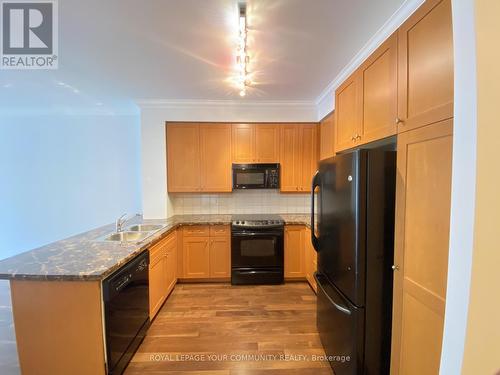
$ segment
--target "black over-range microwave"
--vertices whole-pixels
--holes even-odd
[[[280,185],[280,164],[232,164],[233,178],[233,189],[279,189]]]

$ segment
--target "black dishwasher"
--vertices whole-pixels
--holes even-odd
[[[149,326],[149,276],[148,272],[149,260],[149,252],[145,251],[103,281],[103,291],[107,360],[107,374],[117,375],[122,373],[143,339]]]

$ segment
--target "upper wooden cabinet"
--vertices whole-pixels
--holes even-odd
[[[360,106],[361,104],[361,114],[360,127],[359,131],[355,134],[356,138],[355,143],[363,144],[394,135],[397,131],[397,36],[396,32],[386,40],[360,67],[358,73],[360,75],[361,95]]]
[[[167,127],[167,140],[168,192],[228,192],[232,191],[231,170],[231,127],[227,124],[193,124],[169,123]]]
[[[230,125],[222,124],[205,124],[200,126],[201,162],[201,191],[208,192],[227,192],[232,190],[231,161],[231,129]]]
[[[232,159],[233,163],[275,163],[279,162],[279,130],[278,125],[272,124],[233,124],[232,131],[233,152]]]
[[[359,73],[355,72],[336,90],[335,95],[335,151],[338,152],[355,146],[355,142],[359,134],[361,117],[360,115],[361,109],[360,100],[361,102],[361,82]]]
[[[167,126],[167,156],[168,192],[191,192],[201,190],[200,165],[200,137],[198,124],[181,124],[169,123]]]
[[[292,124],[290,125],[281,125],[280,148],[281,180],[281,192],[310,192],[311,184],[312,177],[316,169],[316,165],[318,160],[318,153],[317,124]]]
[[[398,131],[402,132],[453,117],[453,45],[451,5],[450,0],[428,0],[401,26],[398,32],[398,89],[399,93],[398,110],[398,116],[401,121]]]
[[[334,138],[335,116],[333,111],[323,119],[320,123],[319,137],[320,139],[320,160],[326,159],[334,156],[335,153],[334,148]]]

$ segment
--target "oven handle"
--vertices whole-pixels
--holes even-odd
[[[315,221],[315,189],[316,187],[320,187],[320,174],[318,169],[314,175],[312,180],[311,195],[311,221],[310,219],[311,227],[311,241],[313,246],[316,251],[317,252],[318,252],[320,248],[319,243],[319,238],[316,237],[315,232],[315,226],[316,228]]]
[[[253,237],[264,236],[283,236],[283,233],[281,232],[234,232],[233,231],[232,236],[238,237],[255,236]]]

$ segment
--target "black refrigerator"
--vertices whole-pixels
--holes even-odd
[[[379,149],[365,150],[361,149],[322,161],[313,179],[312,190],[312,210],[311,223],[313,228],[311,241],[318,254],[317,271],[315,275],[318,286],[317,309],[317,325],[322,343],[331,365],[336,375],[347,375],[370,374],[374,375],[389,374],[391,342],[394,236],[396,152]]]

